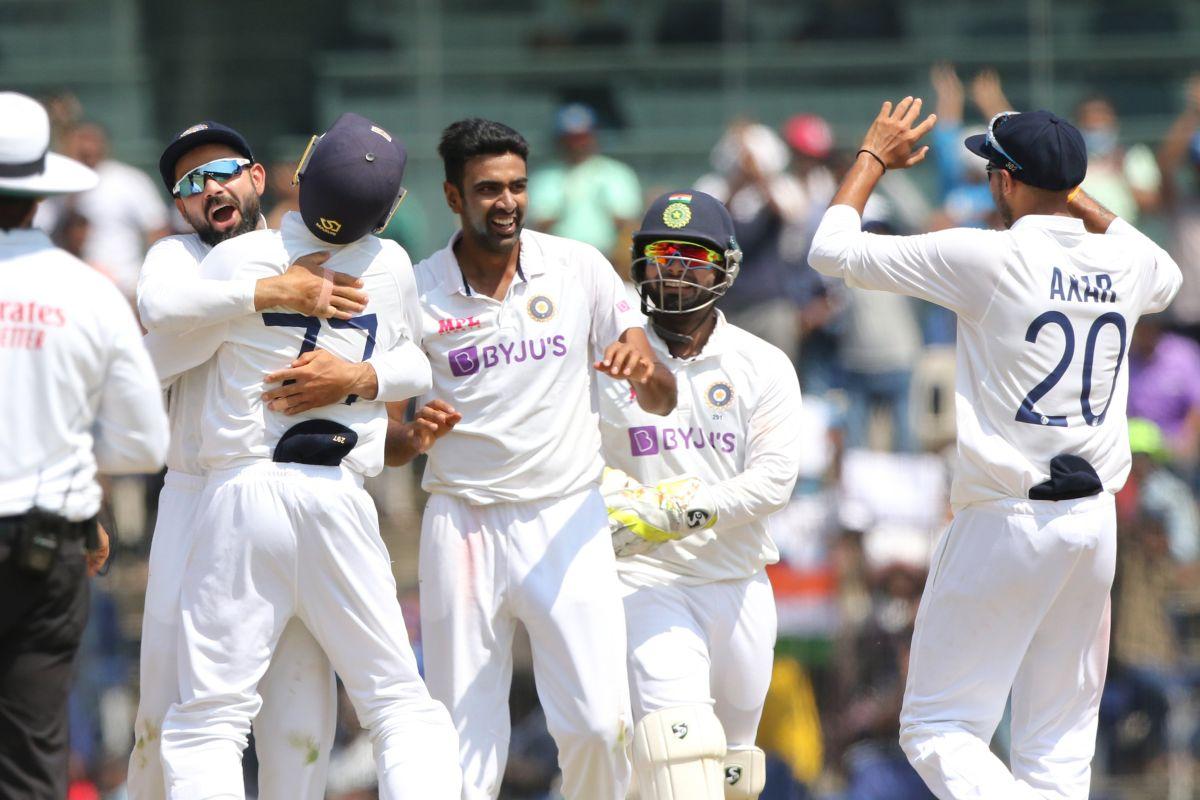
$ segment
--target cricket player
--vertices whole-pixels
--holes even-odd
[[[1108,650],[1109,599],[1116,545],[1113,495],[1125,482],[1131,463],[1126,420],[1128,344],[1140,315],[1164,310],[1181,285],[1180,270],[1164,250],[1076,190],[1088,167],[1083,138],[1073,126],[1047,111],[998,114],[985,133],[965,139],[967,148],[986,160],[992,196],[1008,230],[955,229],[908,237],[871,235],[860,231],[863,206],[885,169],[905,169],[921,161],[929,148],[913,148],[934,123],[933,115],[918,123],[922,101],[908,97],[896,104],[883,103],[814,238],[809,261],[818,271],[862,288],[909,294],[945,306],[958,316],[956,412],[958,447],[951,501],[956,515],[936,550],[915,625],[901,724],[901,743],[914,767],[939,798],[1086,798]],[[1009,769],[987,747],[1012,691],[1012,745]]]
[[[381,798],[455,798],[460,793],[456,734],[444,707],[432,699],[420,679],[401,616],[387,552],[380,538],[376,511],[361,482],[382,468],[387,418],[384,404],[351,394],[336,406],[290,415],[269,408],[264,384],[288,377],[294,358],[319,346],[346,361],[367,360],[375,351],[403,347],[411,352],[409,393],[429,386],[428,364],[409,336],[418,321],[411,267],[401,247],[366,234],[383,228],[403,196],[404,148],[386,130],[357,115],[343,114],[322,137],[314,137],[298,171],[301,211],[285,216],[280,231],[253,231],[221,243],[201,262],[201,278],[236,282],[279,274],[304,254],[332,250],[327,267],[362,280],[370,312],[325,323],[318,317],[273,310],[198,329],[173,349],[150,347],[161,375],[169,377],[213,358],[201,420],[199,464],[207,476],[180,594],[179,701],[172,705],[163,724],[162,757],[170,798],[243,798],[240,755],[260,703],[257,687],[290,620],[297,617],[318,641],[341,678],[374,745]],[[309,755],[306,747],[294,754],[297,769]]]
[[[138,278],[138,307],[143,326],[160,337],[185,341],[194,329],[281,306],[297,313],[345,319],[363,310],[359,280],[335,273],[330,288],[321,271],[294,265],[282,274],[241,281],[201,280],[199,263],[219,242],[266,226],[259,206],[267,175],[242,134],[216,121],[203,121],[180,132],[165,149],[158,164],[163,181],[193,233],[160,239],[149,251]],[[160,729],[168,707],[179,699],[177,678],[178,598],[204,479],[198,456],[205,392],[212,362],[206,362],[177,376],[170,386],[168,397],[171,443],[151,548],[140,652],[140,696],[127,784],[131,800],[155,800],[166,796],[160,756]],[[324,797],[325,773],[335,725],[336,701],[332,669],[325,655],[301,621],[292,620],[281,637],[275,661],[258,686],[264,704],[255,721],[261,800],[319,799]],[[371,398],[389,392],[345,381],[337,400],[355,392]],[[379,375],[386,376],[390,350],[365,362],[364,372],[374,372],[373,362],[380,363]]]
[[[468,118],[445,129],[439,149],[445,165],[444,196],[463,226],[447,246],[416,266],[423,316],[421,342],[432,363],[433,385],[422,417],[404,428],[396,459],[402,461],[429,447],[423,487],[432,494],[424,514],[419,559],[423,650],[430,693],[448,706],[460,735],[465,800],[497,797],[507,756],[513,635],[518,621],[528,629],[539,696],[558,749],[565,796],[577,800],[622,800],[628,787],[628,690],[625,674],[625,629],[604,505],[597,488],[602,469],[594,374],[603,371],[636,389],[639,405],[654,415],[667,413],[675,406],[675,381],[651,352],[638,312],[626,299],[622,282],[598,250],[588,245],[525,229],[527,143],[515,130],[494,122]]]
[[[705,193],[694,191],[663,194],[651,204],[633,240],[632,271],[650,325],[646,335],[660,360],[676,378],[681,399],[667,418],[653,418],[638,407],[628,388],[608,378],[601,383],[601,425],[604,458],[610,467],[602,487],[612,523],[628,631],[628,666],[634,722],[633,769],[641,800],[757,798],[765,782],[765,757],[754,741],[771,675],[776,628],[775,600],[763,566],[779,560],[766,518],[785,504],[797,478],[802,447],[799,422],[801,398],[797,376],[788,357],[773,345],[727,322],[715,303],[733,286],[742,260],[726,206]]]

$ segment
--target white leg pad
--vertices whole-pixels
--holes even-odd
[[[726,754],[724,764],[724,800],[756,800],[765,787],[765,754],[759,747],[731,747]]]
[[[651,713],[640,720],[635,727],[633,746],[633,767],[641,800],[721,800],[724,795],[724,766],[727,749],[723,728],[711,708],[706,705],[690,705],[670,708]]]

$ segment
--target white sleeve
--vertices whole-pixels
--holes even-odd
[[[588,246],[581,270],[590,292],[592,317],[590,332],[590,341],[593,351],[599,352],[615,341],[628,329],[644,327],[644,320],[639,309],[630,304],[623,282],[607,259],[595,248]]]
[[[391,321],[395,343],[384,352],[375,354],[367,361],[375,370],[377,381],[377,402],[398,402],[426,393],[432,386],[432,370],[426,355],[418,345],[421,327],[421,308],[415,281],[414,270],[407,252],[397,243],[384,240],[383,247],[387,250],[395,249],[396,254],[389,259],[388,266],[396,286],[400,305]]]
[[[1151,266],[1150,287],[1147,295],[1144,313],[1156,313],[1166,309],[1178,292],[1182,283],[1182,276],[1180,268],[1171,256],[1162,248],[1132,225],[1118,216],[1110,225],[1104,234],[1133,238],[1142,241],[1151,252],[1153,261]]]
[[[220,323],[183,334],[164,333],[152,331],[143,338],[144,347],[148,353],[162,388],[167,388],[184,372],[204,363],[214,355],[227,337],[229,323]]]
[[[94,452],[99,472],[114,474],[153,472],[160,468],[164,462],[169,441],[169,426],[154,368],[142,344],[140,333],[131,311],[122,298],[116,298],[121,302],[110,304],[109,321],[115,331],[93,429]]]
[[[255,311],[254,300],[256,281],[252,279],[226,280],[204,279],[200,278],[200,266],[195,257],[177,237],[169,237],[156,242],[148,251],[138,278],[137,295],[138,310],[143,326],[151,332],[183,332],[235,318]]]
[[[432,386],[432,370],[427,357],[420,347],[408,340],[404,340],[395,346],[380,354],[375,354],[367,361],[376,372],[377,386],[376,400],[382,402],[398,402],[426,393]]]
[[[849,205],[834,205],[826,211],[814,236],[809,256],[810,265],[824,275],[843,278],[848,285],[860,288],[882,290],[917,297],[947,308],[969,318],[977,318],[987,309],[1003,268],[1003,253],[1007,248],[1001,244],[1001,232],[959,228],[912,236],[877,235],[861,231],[860,215]]]
[[[736,526],[746,524],[777,511],[787,503],[799,474],[802,442],[800,421],[801,395],[797,376],[790,362],[779,352],[770,369],[759,371],[761,377],[771,376],[770,382],[755,408],[749,423],[745,468],[739,475],[710,486],[719,525]]]

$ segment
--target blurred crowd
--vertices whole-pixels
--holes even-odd
[[[784,560],[769,570],[779,609],[777,663],[758,740],[771,757],[764,799],[913,800],[932,798],[898,749],[897,733],[911,631],[933,546],[949,518],[948,494],[954,427],[954,317],[942,309],[908,298],[831,284],[806,264],[810,240],[857,143],[857,131],[838,134],[819,116],[800,112],[776,128],[752,119],[732,119],[690,188],[712,194],[730,208],[745,257],[737,285],[720,303],[729,320],[774,343],[793,359],[806,400],[798,413],[810,435],[793,502],[772,521]],[[1102,94],[1089,95],[1073,111],[1090,153],[1086,191],[1115,212],[1158,233],[1186,275],[1183,289],[1169,311],[1140,321],[1129,349],[1129,406],[1133,470],[1119,498],[1119,563],[1112,598],[1112,649],[1096,759],[1095,798],[1193,797],[1193,770],[1200,756],[1200,518],[1195,499],[1200,480],[1200,80],[1190,80],[1179,115],[1155,146],[1122,138],[1118,109]],[[120,799],[136,701],[137,634],[158,479],[151,477],[109,485],[110,519],[120,539],[112,572],[93,584],[93,611],[72,706],[73,800]],[[144,172],[111,157],[108,137],[69,94],[47,99],[55,127],[54,148],[96,169],[101,184],[89,192],[44,204],[37,220],[64,247],[110,277],[132,299],[144,249],[157,238],[184,226],[160,189]],[[906,173],[888,173],[865,211],[864,227],[879,233],[913,234],[952,226],[999,227],[982,162],[960,145],[1010,105],[994,70],[961,78],[952,64],[937,64],[930,71],[938,121],[930,142],[934,192],[925,191]],[[603,152],[604,133],[594,108],[572,103],[552,119],[558,148],[553,158],[533,161],[527,226],[594,244],[629,281],[629,239],[647,198],[672,187],[645,186],[633,169]],[[503,798],[555,799],[556,762],[526,662],[514,677],[512,745]],[[403,586],[416,586],[412,552],[421,506],[415,469],[391,470],[374,483]],[[345,702],[329,776],[331,796],[343,800],[374,797],[371,747]],[[437,246],[425,229],[439,199],[405,203],[384,235],[403,243],[416,262]],[[264,206],[271,226],[297,204],[289,163],[267,164],[271,187]],[[414,590],[401,599],[420,654]],[[1006,746],[1003,724],[993,745],[1002,757]],[[252,748],[246,760],[248,781],[254,777]]]

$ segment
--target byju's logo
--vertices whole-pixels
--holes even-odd
[[[476,345],[453,350],[448,353],[449,363],[452,375],[460,377],[473,374],[480,370],[480,361]]]
[[[659,454],[658,432],[655,426],[631,427],[628,431],[631,444],[631,451],[633,456],[645,456]]]
[[[526,340],[518,342],[500,342],[480,348],[474,345],[448,351],[447,355],[452,376],[461,377],[475,374],[484,369],[489,369],[501,365],[505,366],[530,361],[539,361],[549,358],[563,358],[567,352],[567,344],[564,336],[560,334],[552,336]]]
[[[632,456],[649,456],[674,450],[701,450],[707,447],[720,453],[734,453],[737,443],[736,433],[728,432],[706,431],[700,428],[692,427],[685,428],[669,427],[660,429],[655,426],[637,426],[628,429]]]

